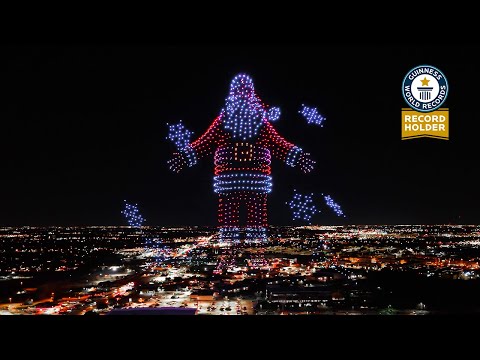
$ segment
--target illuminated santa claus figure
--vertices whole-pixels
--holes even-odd
[[[305,173],[312,171],[315,163],[308,154],[279,135],[271,123],[279,118],[280,110],[274,107],[270,108],[261,101],[255,91],[253,81],[248,75],[239,74],[232,80],[225,107],[203,135],[196,140],[179,149],[168,163],[173,171],[178,172],[187,167],[195,165],[200,159],[214,152],[215,175],[214,180],[214,190],[218,195],[218,220],[221,240],[239,240],[242,233],[247,241],[261,241],[267,239],[267,195],[272,191],[271,158],[275,157],[292,167],[298,167]]]

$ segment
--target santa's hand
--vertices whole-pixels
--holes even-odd
[[[187,163],[184,154],[180,152],[176,152],[171,159],[167,161],[167,163],[170,169],[171,170],[177,173],[181,171],[185,168]]]
[[[302,152],[299,157],[298,160],[298,166],[300,166],[300,168],[304,173],[308,173],[312,171],[316,163],[316,161],[312,159],[309,153]]]

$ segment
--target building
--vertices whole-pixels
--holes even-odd
[[[193,301],[212,301],[214,300],[217,293],[216,293],[212,290],[205,289],[207,290],[196,290],[191,293],[190,298]]]
[[[164,307],[158,308],[120,308],[114,309],[105,315],[196,315],[197,309],[193,308]]]
[[[328,303],[332,301],[332,292],[330,288],[318,286],[316,287],[301,287],[295,286],[287,287],[275,285],[267,285],[266,292],[267,300],[271,303],[298,303],[296,304],[305,303]]]

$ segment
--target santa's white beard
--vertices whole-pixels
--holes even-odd
[[[256,109],[251,106],[242,107],[241,104],[233,107],[228,106],[224,123],[225,130],[232,134],[232,138],[249,139],[256,136],[263,122],[263,112]]]

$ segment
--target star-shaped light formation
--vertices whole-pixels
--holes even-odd
[[[430,81],[431,80],[428,80],[425,76],[423,80],[419,80],[422,82],[422,86],[428,86]]]
[[[309,107],[303,104],[302,105],[302,109],[298,112],[306,119],[308,124],[314,124],[323,127],[323,121],[327,119],[321,115],[318,111],[317,108]]]
[[[294,189],[294,195],[291,201],[286,203],[292,211],[293,220],[304,220],[310,224],[313,215],[319,212],[316,207],[313,203],[313,192],[309,195],[305,195],[298,193]]]
[[[190,140],[193,133],[185,128],[181,120],[178,124],[171,125],[167,124],[169,126],[169,130],[168,139],[172,141],[175,145],[178,150],[182,150],[186,148],[190,144]]]
[[[324,199],[326,203],[326,205],[330,207],[335,213],[337,216],[342,217],[346,217],[346,216],[338,203],[337,203],[332,199],[330,195],[324,195]]]
[[[127,203],[125,199],[124,201],[125,205],[124,210],[120,211],[124,215],[130,227],[140,228],[145,221],[145,220],[140,213],[138,209],[138,205],[136,203],[135,205]]]

